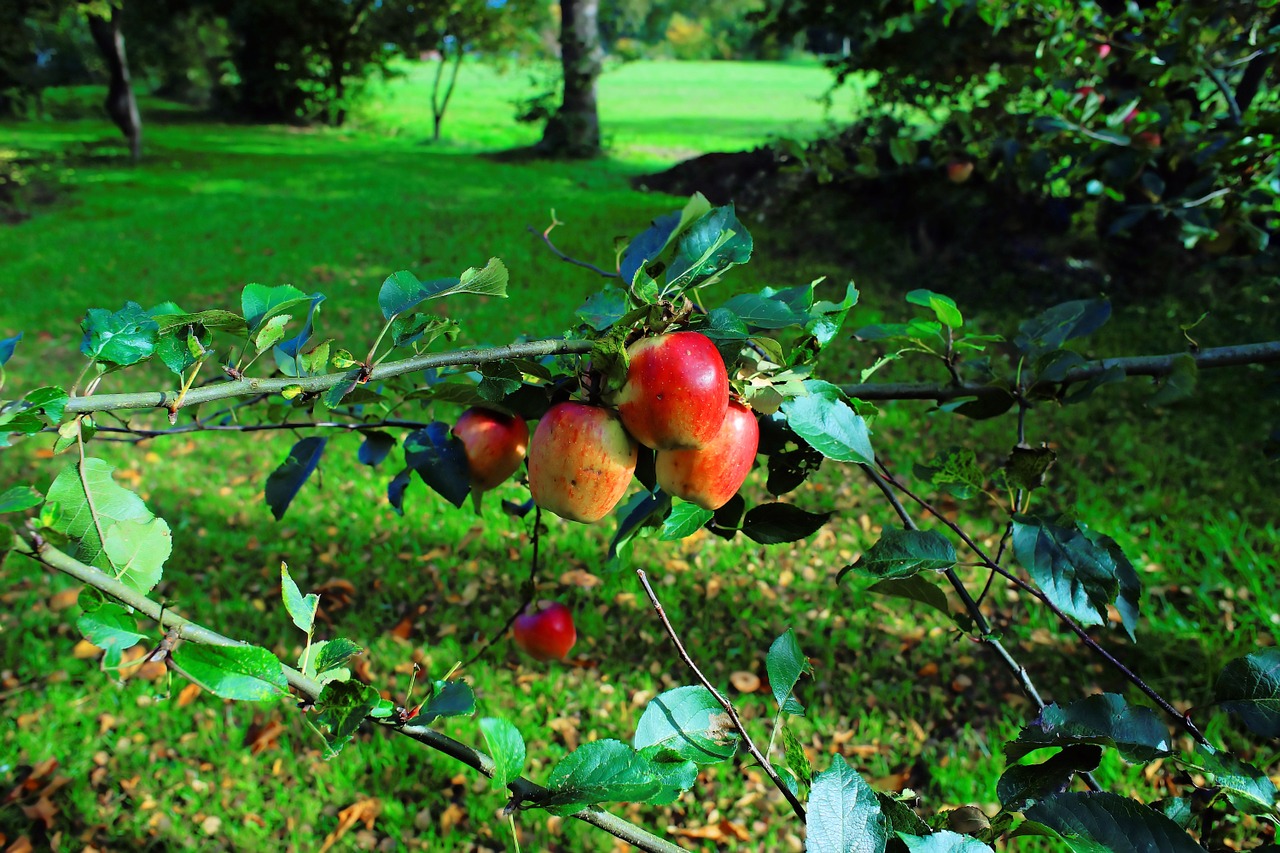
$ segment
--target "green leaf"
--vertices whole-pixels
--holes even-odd
[[[623,283],[631,287],[642,268],[659,258],[683,221],[682,214],[676,210],[655,218],[649,227],[631,240],[622,252],[619,267],[619,273]],[[658,273],[658,268],[652,268],[654,274]]]
[[[172,661],[190,677],[221,698],[242,701],[264,701],[287,696],[287,682],[280,661],[267,649],[249,645],[227,646],[208,646],[188,642],[180,645],[172,652]]]
[[[1004,751],[1009,760],[1015,760],[1034,750],[1051,746],[1068,746],[1074,744],[1092,744],[1116,749],[1127,761],[1146,762],[1171,754],[1167,729],[1151,709],[1139,706],[1130,706],[1118,694],[1102,693],[1090,696],[1062,707],[1055,703],[1044,708],[1038,718],[1022,730],[1016,739],[1005,746]]]
[[[203,339],[188,328],[176,334],[162,336],[157,343],[156,352],[162,363],[173,373],[180,376],[188,369],[208,354],[208,348],[212,343],[212,336],[206,332]]]
[[[786,543],[806,539],[818,530],[834,513],[813,513],[790,504],[780,503],[765,503],[748,510],[742,522],[741,532],[755,542],[766,545]]]
[[[991,847],[976,838],[947,830],[940,830],[924,837],[908,834],[899,836],[911,853],[993,853]]]
[[[43,500],[43,496],[32,487],[24,485],[12,486],[0,495],[0,513],[23,511],[38,506]]]
[[[351,658],[362,653],[363,649],[347,638],[336,638],[319,644],[320,648],[315,658],[315,673],[324,673],[342,666]]]
[[[1280,649],[1268,648],[1231,661],[1221,671],[1214,685],[1214,699],[1223,709],[1236,714],[1251,731],[1264,737],[1280,738]]]
[[[470,492],[470,475],[464,447],[461,441],[452,435],[448,424],[435,420],[429,426],[410,433],[404,440],[405,459],[409,468],[417,472],[424,483],[456,507],[461,507]]]
[[[504,788],[523,773],[526,757],[526,746],[520,733],[514,725],[506,720],[498,718],[486,717],[479,720],[479,727],[486,744],[487,749],[494,761],[493,780],[497,788]]]
[[[802,744],[790,727],[784,723],[781,728],[783,747],[788,767],[795,777],[807,786],[812,784],[812,767]]]
[[[1037,585],[1056,606],[1086,626],[1105,624],[1108,605],[1116,599],[1120,592],[1117,564],[1114,555],[1091,540],[1078,524],[1062,517],[1049,519],[1028,515],[1014,515],[1012,542],[1015,556]]]
[[[285,461],[269,475],[264,490],[265,500],[276,520],[281,520],[295,496],[314,471],[318,464],[328,439],[324,437],[312,436],[298,441],[291,449]]]
[[[425,300],[461,293],[470,293],[491,296],[505,297],[509,274],[502,261],[492,257],[483,269],[469,268],[458,278],[445,278],[422,283],[411,271],[401,271],[394,273],[385,280],[379,293],[378,304],[387,320],[410,309]]]
[[[927,531],[893,528],[885,528],[880,539],[852,565],[844,567],[837,576],[838,581],[847,571],[856,570],[868,576],[884,579],[908,577],[926,571],[942,571],[952,568],[957,560],[956,552],[948,539],[936,531]]]
[[[1044,476],[1056,460],[1057,452],[1044,445],[1038,448],[1015,446],[1012,450],[1004,468],[1006,479],[1012,486],[1030,491],[1043,486]]]
[[[411,725],[427,725],[438,718],[452,716],[469,716],[475,712],[475,696],[470,686],[462,681],[434,681],[432,697],[423,704],[416,715],[407,722]]]
[[[427,314],[414,313],[410,315],[397,315],[390,325],[393,345],[397,347],[407,346],[421,341],[420,349],[425,349],[442,336],[449,341],[456,340],[461,330],[457,322],[451,319]]]
[[[634,739],[635,750],[644,750],[655,745],[684,759],[702,765],[718,763],[736,754],[740,737],[727,713],[707,688],[700,686],[683,686],[664,692],[649,702],[638,724]]]
[[[309,296],[299,289],[289,284],[272,286],[253,283],[249,283],[243,288],[241,299],[245,325],[250,333],[256,333],[262,325],[276,315],[294,311],[303,305],[313,301],[313,296]]]
[[[1205,769],[1213,778],[1213,784],[1222,789],[1236,809],[1240,812],[1277,817],[1277,805],[1280,800],[1280,793],[1266,773],[1231,754],[1202,744],[1197,744],[1196,751]]]
[[[54,530],[67,536],[77,546],[72,554],[77,560],[110,571],[111,565],[104,551],[79,472],[77,464],[73,463],[62,470],[52,483],[46,498],[46,506],[57,506],[58,512],[51,526]],[[115,523],[126,520],[146,522],[154,517],[138,495],[118,485],[112,477],[113,467],[100,459],[89,457],[84,460],[84,479],[87,483],[99,522],[105,530]]]
[[[650,762],[650,770],[661,785],[659,792],[648,798],[646,802],[659,805],[675,802],[681,795],[695,784],[699,772],[698,765],[691,761],[681,759],[659,746],[655,745],[639,752],[642,758]]]
[[[945,592],[924,575],[917,574],[908,577],[883,580],[871,585],[867,590],[878,594],[904,598],[925,604],[946,615],[952,616]]]
[[[668,287],[702,286],[715,280],[730,267],[747,262],[751,257],[753,242],[750,233],[737,219],[732,204],[712,209],[699,218],[679,240],[678,249],[668,271]]]
[[[364,720],[381,701],[377,691],[371,686],[352,680],[326,684],[315,702],[316,722],[322,729],[330,751],[329,757],[336,755],[351,738]]]
[[[630,304],[626,293],[622,289],[610,284],[588,297],[584,304],[575,312],[575,316],[583,323],[596,331],[603,331],[622,318],[630,309]]]
[[[917,289],[906,293],[906,302],[931,309],[942,324],[953,329],[958,329],[963,326],[963,317],[952,298],[926,289]]]
[[[90,309],[81,324],[84,335],[80,348],[82,353],[95,360],[122,366],[134,364],[148,358],[154,351],[158,337],[158,324],[135,302],[127,302],[124,308],[114,313],[103,309]]]
[[[77,627],[86,640],[104,651],[103,667],[109,669],[119,667],[123,652],[146,639],[146,635],[137,631],[137,623],[135,618],[121,606],[111,602],[102,602],[94,610],[88,610],[77,619]]]
[[[281,562],[281,576],[282,596],[285,607],[293,622],[302,631],[310,635],[312,630],[319,601],[319,596],[315,594],[308,594],[304,596],[288,571],[286,563]]]
[[[254,343],[256,351],[260,353],[283,340],[285,335],[285,327],[292,319],[292,315],[286,314],[279,314],[264,323],[254,336]]]
[[[69,397],[66,391],[56,386],[47,386],[35,389],[24,395],[23,402],[33,410],[43,412],[50,425],[56,425],[62,420]]]
[[[804,714],[804,709],[792,695],[793,691],[801,676],[807,673],[812,673],[812,667],[800,648],[793,631],[789,628],[771,644],[766,660],[766,666],[771,689],[776,700],[781,708],[789,713]]]
[[[345,681],[351,679],[351,674],[349,668],[338,666],[332,666],[322,670],[317,668],[321,658],[326,655],[326,649],[331,645],[331,641],[317,641],[306,647],[299,657],[298,668],[304,675],[317,681],[322,685],[334,681]],[[334,641],[340,644],[351,642],[344,640]]]
[[[104,550],[117,578],[143,595],[149,593],[160,580],[164,564],[172,553],[172,538],[169,526],[163,519],[153,517],[146,521],[123,519],[109,526],[105,533]]]
[[[1173,361],[1172,369],[1157,392],[1148,401],[1149,406],[1164,406],[1187,399],[1194,394],[1198,377],[1198,367],[1192,355],[1185,353],[1176,357]]]
[[[965,500],[981,493],[986,480],[986,476],[979,465],[975,451],[971,448],[959,447],[953,447],[933,457],[929,462],[915,465],[913,471],[916,477],[927,481],[936,488],[959,499]]]
[[[664,785],[651,768],[652,763],[627,744],[610,738],[584,743],[555,765],[548,781],[548,796],[540,802],[554,814],[569,815],[588,805],[609,801],[643,802],[659,793]]]
[[[776,330],[804,324],[808,319],[807,314],[797,312],[783,300],[759,294],[746,293],[735,296],[729,300],[718,310],[723,311],[736,318],[750,330]]]
[[[1045,351],[1058,349],[1068,340],[1085,336],[1095,331],[1108,321],[1111,311],[1110,302],[1104,299],[1072,301],[1053,306],[1036,317],[1021,324],[1019,334],[1014,340],[1015,346],[1023,352],[1037,354]]]
[[[814,777],[806,816],[807,853],[879,853],[885,849],[889,836],[889,823],[882,811],[875,793],[841,755],[835,755],[830,768]]]
[[[1010,765],[997,782],[997,795],[1004,812],[1022,812],[1034,802],[1049,796],[1066,791],[1078,773],[1091,771],[1097,768],[1102,754],[1102,748],[1093,744],[1070,744],[1044,762],[1032,765]]]
[[[703,527],[714,515],[714,511],[705,509],[689,502],[681,501],[674,503],[671,512],[663,522],[659,539],[663,541],[672,541],[682,539],[692,534]]]
[[[883,813],[889,822],[890,829],[900,837],[908,835],[923,836],[928,835],[933,831],[908,804],[885,792],[877,792],[876,796]]]
[[[811,393],[806,396],[794,397],[783,402],[781,408],[791,429],[826,457],[838,461],[874,464],[875,456],[869,437],[869,430],[864,419],[858,415],[842,400]]]
[[[166,336],[175,331],[191,326],[199,326],[209,330],[220,330],[235,334],[245,333],[248,327],[244,318],[232,312],[219,309],[214,309],[193,313],[176,313],[154,314],[151,318],[157,323],[160,336]]]
[[[483,364],[479,367],[482,378],[477,389],[481,398],[488,402],[496,403],[520,388],[524,382],[522,373],[516,365],[509,361],[500,361]]]
[[[509,279],[509,272],[501,260],[494,257],[482,268],[469,268],[461,274],[459,284],[444,290],[430,293],[430,298],[435,298],[456,293],[468,293],[506,298]]]
[[[1193,840],[1168,817],[1136,801],[1107,792],[1065,793],[1040,801],[1025,812],[1026,817],[1057,832],[1072,850],[1081,853],[1108,851],[1115,853],[1149,853],[1154,850],[1163,853],[1204,853],[1204,849]]]
[[[671,497],[660,491],[654,494],[644,491],[638,491],[614,512],[619,521],[618,529],[610,543],[607,558],[607,566],[610,571],[617,571],[625,567],[632,541],[645,527],[656,527],[671,506]]]

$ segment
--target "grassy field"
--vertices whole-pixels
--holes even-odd
[[[602,120],[612,144],[609,158],[585,164],[499,163],[482,152],[533,141],[535,132],[509,119],[527,76],[468,66],[441,145],[430,145],[424,67],[381,87],[352,130],[332,131],[222,125],[158,102],[147,102],[147,159],[136,168],[121,161],[122,146],[104,121],[72,118],[2,127],[13,151],[67,152],[54,171],[68,191],[26,223],[0,231],[0,337],[25,331],[4,392],[73,379],[80,367],[77,324],[85,309],[175,298],[188,310],[237,305],[244,282],[288,283],[327,294],[319,332],[358,349],[377,331],[376,292],[387,273],[407,267],[423,278],[451,275],[498,255],[512,271],[511,300],[460,299],[447,307],[472,342],[558,334],[600,280],[551,256],[525,226],[564,220],[554,239],[567,253],[610,265],[614,236],[635,233],[680,200],[632,192],[625,179],[694,152],[747,148],[777,134],[820,131],[825,74],[816,66],[636,63],[613,69],[602,81]],[[0,786],[13,787],[22,766],[57,760],[47,826],[26,811],[33,798],[0,803],[0,834],[45,839],[53,848],[317,850],[354,803],[378,815],[335,839],[335,849],[511,850],[499,792],[450,761],[375,731],[329,763],[294,709],[182,698],[152,671],[115,686],[77,642],[74,584],[10,556],[0,591],[0,708],[11,722],[0,741]],[[286,560],[304,590],[326,588],[324,631],[365,645],[363,676],[400,698],[416,661],[438,678],[505,622],[528,568],[527,530],[490,500],[482,517],[454,511],[416,485],[401,519],[384,502],[389,471],[357,465],[354,437],[334,437],[323,471],[276,524],[260,499],[263,481],[295,437],[203,435],[93,448],[173,526],[176,546],[159,593],[188,616],[291,657],[302,642],[278,604],[278,564]],[[654,576],[668,611],[712,679],[726,686],[735,672],[764,676],[764,653],[775,636],[793,626],[817,673],[798,690],[809,711],[796,730],[820,769],[839,751],[879,788],[920,791],[927,813],[969,803],[994,813],[1002,743],[1034,714],[1012,678],[979,646],[950,632],[942,616],[833,582],[834,573],[868,547],[894,516],[859,480],[831,465],[795,501],[839,514],[811,544],[767,547],[705,539],[639,543],[635,560]],[[1255,463],[1264,429],[1238,413],[1239,376],[1206,378],[1206,397],[1189,407],[1151,413],[1139,388],[1107,392],[1092,406],[1034,413],[1030,440],[1052,440],[1062,456],[1045,504],[1077,512],[1122,544],[1148,584],[1137,648],[1109,630],[1105,639],[1161,690],[1190,706],[1202,704],[1223,661],[1274,640],[1280,535],[1274,516],[1277,472]],[[550,765],[579,741],[629,737],[648,696],[689,681],[631,575],[607,576],[602,554],[612,527],[552,524],[539,589],[574,608],[581,640],[570,665],[537,665],[502,642],[466,671],[484,714],[516,720],[530,747],[529,777],[544,782]],[[783,801],[743,759],[704,772],[694,790],[669,807],[615,807],[655,831],[706,830],[680,842],[693,849],[801,850],[800,836]],[[868,221],[848,224],[859,262],[850,268],[794,252],[781,229],[754,226],[758,255],[710,296],[831,277],[831,289],[854,277],[865,296],[849,327],[906,316],[897,278],[880,271],[915,264],[906,240]],[[1024,601],[998,588],[987,606],[1050,700],[1068,701],[1098,689],[1125,691],[1124,684]],[[984,462],[997,463],[1013,442],[1013,424],[963,424],[911,403],[888,407],[876,423],[876,449],[900,473],[952,443],[976,443]],[[1150,306],[1123,314],[1089,349],[1100,356],[1177,350],[1182,306]],[[517,816],[523,850],[607,850],[598,831],[534,811]],[[0,490],[19,480],[44,488],[66,458],[45,459],[31,442],[0,454]],[[1155,800],[1177,771],[1107,762],[1098,774],[1104,783]],[[732,694],[759,740],[767,739],[772,699],[766,690]],[[1210,734],[1278,772],[1274,759],[1215,717]],[[833,379],[873,358],[849,341],[831,355]],[[1206,345],[1232,342],[1232,318],[1212,318],[1198,332]],[[997,516],[979,506],[963,511],[984,541],[998,535]],[[480,743],[473,719],[441,726],[466,743]],[[1009,315],[989,312],[972,319],[989,331],[1008,331]],[[133,389],[139,380],[108,377],[102,391]],[[751,840],[737,842],[721,820],[746,829]],[[764,496],[762,476],[748,485],[754,499]],[[446,407],[419,416],[454,417]]]

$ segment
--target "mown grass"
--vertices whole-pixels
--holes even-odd
[[[189,309],[236,305],[244,282],[289,283],[328,294],[319,331],[359,352],[377,330],[376,292],[385,274],[401,268],[441,277],[499,255],[512,271],[511,300],[459,299],[447,307],[473,342],[558,334],[598,279],[551,256],[524,225],[546,226],[552,207],[565,223],[553,236],[564,251],[609,265],[615,235],[632,234],[680,200],[632,192],[624,179],[665,157],[750,146],[776,133],[821,127],[822,72],[815,67],[638,63],[615,69],[602,84],[602,120],[614,144],[610,158],[586,164],[500,163],[476,152],[532,142],[533,133],[508,121],[515,78],[468,66],[442,145],[425,145],[424,68],[388,85],[349,132],[227,126],[150,102],[147,162],[128,168],[107,124],[86,118],[4,127],[17,149],[76,152],[61,165],[70,192],[26,223],[0,232],[0,336],[26,331],[4,391],[71,380],[79,369],[77,321],[86,308],[176,298]],[[117,686],[76,652],[74,584],[13,556],[4,566],[0,700],[7,718],[0,781],[52,757],[70,782],[50,795],[56,811],[45,835],[21,809],[32,797],[0,805],[0,833],[48,839],[53,846],[315,849],[339,824],[338,811],[369,797],[381,803],[373,829],[352,828],[337,849],[508,849],[501,794],[448,760],[372,731],[330,763],[292,708],[176,700],[154,672]],[[304,589],[326,588],[323,636],[349,636],[367,647],[362,675],[400,699],[415,660],[438,678],[505,622],[528,570],[527,527],[499,512],[497,496],[521,499],[518,485],[490,498],[482,516],[453,511],[415,484],[401,519],[384,502],[387,472],[357,465],[353,436],[334,436],[322,470],[277,525],[261,501],[261,485],[295,436],[186,436],[132,446],[93,445],[173,528],[176,546],[159,593],[190,616],[293,657],[303,641],[278,605],[278,565],[285,560]],[[810,713],[794,724],[819,769],[838,751],[881,787],[921,791],[927,812],[972,802],[994,812],[1001,746],[1033,712],[1011,677],[939,615],[832,581],[895,518],[853,473],[830,466],[795,501],[839,514],[811,543],[767,547],[697,537],[680,543],[640,542],[637,553],[689,647],[719,685],[737,671],[764,676],[763,653],[776,635],[793,626],[816,671],[798,690]],[[1223,661],[1273,639],[1280,535],[1273,519],[1276,472],[1254,463],[1263,430],[1233,421],[1235,377],[1211,381],[1193,408],[1145,411],[1140,390],[1103,392],[1095,405],[1033,414],[1030,438],[1055,441],[1061,459],[1043,503],[1075,510],[1125,547],[1149,583],[1138,647],[1107,630],[1105,639],[1167,695],[1199,706]],[[573,607],[581,638],[570,665],[536,665],[501,642],[465,672],[485,713],[514,720],[530,743],[530,776],[538,781],[572,744],[595,737],[628,738],[649,695],[689,681],[631,575],[606,576],[602,563],[610,525],[585,528],[555,521],[545,542],[540,591]],[[711,294],[854,276],[865,296],[849,327],[907,313],[884,270],[917,262],[903,243],[870,221],[848,223],[858,263],[852,269],[785,251],[782,226],[755,227],[758,258]],[[739,823],[752,837],[727,849],[799,849],[799,830],[747,760],[704,772],[695,790],[670,808],[616,807],[656,831]],[[1124,684],[1042,615],[998,586],[987,606],[1048,697],[1064,701]],[[911,404],[887,406],[876,424],[877,451],[900,473],[951,443],[973,443],[993,466],[1013,443],[1011,423],[975,426]],[[1176,323],[1123,315],[1091,346],[1098,355],[1178,349]],[[606,849],[599,832],[532,811],[517,818],[524,850]],[[30,441],[0,456],[1,481],[46,484],[66,460],[42,458]],[[1129,768],[1111,761],[1098,772],[1102,781],[1150,800],[1166,794],[1171,768]],[[772,701],[764,692],[733,693],[759,740],[767,740]],[[845,341],[829,360],[834,379],[871,361],[865,349]],[[998,516],[979,504],[957,510],[984,541],[999,535]],[[1216,717],[1210,733],[1253,756],[1249,741]],[[467,743],[480,743],[473,719],[441,726]],[[990,313],[971,322],[1007,332],[1007,316]],[[102,390],[132,389],[143,381],[124,374]],[[714,840],[684,840],[695,849],[717,849]]]

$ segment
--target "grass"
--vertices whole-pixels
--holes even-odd
[[[508,121],[522,77],[468,66],[442,145],[428,145],[422,67],[382,88],[353,131],[228,126],[147,101],[147,161],[135,169],[120,162],[121,145],[103,121],[71,118],[3,127],[14,150],[68,152],[56,169],[70,191],[26,223],[0,232],[0,279],[6,298],[0,336],[26,331],[4,390],[71,381],[79,369],[77,320],[86,308],[175,297],[189,310],[236,305],[244,282],[289,283],[328,294],[319,331],[357,349],[377,331],[376,290],[396,268],[442,277],[499,255],[512,270],[512,299],[450,302],[470,342],[558,334],[599,280],[552,257],[524,227],[564,219],[554,238],[567,253],[609,264],[614,235],[632,234],[680,200],[632,192],[627,177],[692,152],[750,147],[776,133],[819,130],[824,76],[818,67],[641,62],[612,69],[602,82],[602,122],[613,143],[609,158],[586,164],[500,163],[478,152],[532,141],[532,131]],[[58,761],[48,832],[20,809],[34,797],[0,805],[0,834],[44,838],[53,846],[315,849],[338,828],[340,809],[377,799],[374,828],[352,827],[337,848],[507,850],[501,794],[449,761],[374,731],[329,763],[293,708],[177,699],[182,686],[147,672],[116,686],[77,650],[73,583],[11,556],[0,615],[0,707],[11,722],[0,741],[0,784],[17,783],[20,766]],[[193,618],[293,657],[303,642],[278,605],[278,565],[285,560],[304,589],[326,588],[323,635],[352,637],[367,648],[362,675],[400,699],[415,661],[437,678],[503,624],[527,572],[527,530],[490,500],[481,517],[449,510],[415,484],[401,519],[384,504],[389,471],[357,465],[354,436],[334,437],[322,471],[277,525],[261,502],[261,484],[295,437],[265,433],[90,446],[173,527],[176,547],[159,594]],[[831,465],[794,500],[838,515],[811,543],[768,547],[696,538],[677,543],[639,542],[637,553],[689,647],[719,685],[737,671],[764,677],[763,654],[775,636],[793,626],[817,673],[798,690],[810,713],[794,725],[819,769],[838,751],[881,788],[919,790],[929,812],[972,802],[994,812],[1001,745],[1034,713],[1010,677],[977,645],[952,633],[941,616],[831,580],[895,519],[860,480]],[[1234,376],[1210,379],[1192,411],[1146,412],[1139,389],[1103,391],[1095,405],[1034,413],[1031,440],[1054,440],[1061,456],[1044,505],[1072,509],[1120,542],[1148,581],[1139,646],[1104,631],[1107,642],[1170,696],[1200,706],[1225,659],[1274,642],[1280,535],[1274,520],[1275,471],[1255,464],[1260,429],[1235,417]],[[581,638],[572,665],[536,665],[501,642],[467,672],[484,713],[515,720],[529,743],[529,776],[538,781],[572,744],[600,736],[628,739],[649,695],[689,681],[630,575],[606,575],[602,556],[611,529],[555,523],[546,541],[540,591],[573,607]],[[855,277],[865,296],[849,327],[906,316],[893,273],[914,261],[901,241],[870,220],[848,224],[859,259],[852,269],[792,250],[782,226],[754,227],[758,254],[711,297],[763,286]],[[740,824],[751,841],[685,839],[693,849],[800,850],[800,837],[782,802],[742,760],[704,772],[693,792],[668,808],[616,807],[656,831]],[[990,603],[1007,638],[1052,700],[1126,687],[1039,612],[999,588]],[[888,407],[876,423],[876,449],[901,473],[950,443],[975,444],[984,462],[997,465],[1013,440],[1011,423],[970,424],[910,404]],[[1178,349],[1176,323],[1152,313],[1122,316],[1089,346],[1102,355]],[[605,844],[598,832],[532,811],[517,816],[524,850],[597,850]],[[30,442],[0,454],[0,482],[47,483],[67,459],[45,459]],[[1106,763],[1098,773],[1105,783],[1152,800],[1176,771]],[[765,692],[734,694],[758,739],[767,739],[772,701]],[[871,360],[864,350],[843,342],[828,367],[836,379]],[[998,532],[996,515],[980,505],[959,510],[981,536]],[[1254,745],[1218,716],[1209,733],[1252,757]],[[474,719],[441,726],[467,743],[479,743]],[[991,312],[970,319],[988,331],[1007,331],[1009,316]],[[103,390],[135,389],[143,379],[108,377]],[[1226,343],[1232,327],[1209,327],[1205,343]],[[764,499],[762,477],[748,485],[752,499]]]

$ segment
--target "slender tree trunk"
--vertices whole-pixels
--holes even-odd
[[[548,123],[538,147],[553,155],[584,158],[599,155],[601,147],[596,90],[597,81],[602,69],[603,51],[601,46],[598,19],[599,0],[561,0],[561,56],[563,71],[563,94],[561,107]]]
[[[433,85],[431,101],[433,114],[433,141],[438,141],[441,137],[441,128],[444,116],[455,87],[458,74],[464,53],[461,43],[458,40],[448,83],[441,97],[441,88],[445,67],[449,60],[442,51]]]
[[[109,89],[105,104],[106,111],[129,142],[132,159],[136,162],[140,159],[142,142],[142,126],[135,96],[132,89],[123,36],[120,27],[120,9],[112,5],[110,17],[100,17],[92,13],[86,14],[91,34],[106,63],[110,76]]]

